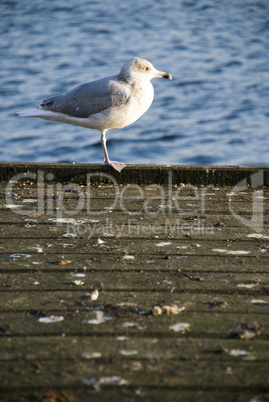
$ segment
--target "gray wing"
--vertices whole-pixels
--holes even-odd
[[[82,84],[64,95],[55,96],[42,101],[37,107],[54,112],[61,113],[80,118],[86,118],[93,114],[98,113],[106,109],[119,106],[127,103],[130,96],[130,90],[127,84],[123,82],[117,81],[117,76],[106,78],[88,83]]]

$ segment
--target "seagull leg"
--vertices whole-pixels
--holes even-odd
[[[117,171],[119,172],[128,165],[124,163],[112,161],[110,161],[107,150],[106,143],[106,139],[105,135],[107,130],[103,130],[102,132],[101,130],[101,143],[103,148],[104,156],[104,160],[105,164],[111,167]]]

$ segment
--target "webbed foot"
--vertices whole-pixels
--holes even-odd
[[[121,170],[128,166],[128,164],[120,162],[112,161],[108,160],[110,161],[105,161],[105,164],[111,167],[116,170],[116,171],[121,172]]]

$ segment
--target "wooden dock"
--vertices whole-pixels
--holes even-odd
[[[2,402],[39,401],[43,402],[104,401],[226,401],[261,401],[269,399],[269,167],[171,166],[131,166],[118,173],[102,165],[42,164],[1,163],[0,222],[0,301],[0,398]]]

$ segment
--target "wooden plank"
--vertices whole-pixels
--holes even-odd
[[[239,256],[235,255],[223,254],[207,256],[195,255],[186,255],[180,254],[176,255],[158,254],[136,254],[134,259],[125,259],[126,253],[119,252],[115,252],[105,255],[106,264],[104,264],[104,257],[102,253],[83,254],[74,252],[66,254],[64,249],[63,252],[58,254],[48,254],[42,253],[36,254],[31,258],[20,256],[17,258],[11,258],[6,254],[0,254],[0,273],[33,272],[47,273],[54,272],[86,273],[88,269],[92,272],[115,271],[115,272],[142,271],[155,271],[157,276],[157,272],[180,272],[192,275],[207,273],[248,273],[264,274],[268,272],[268,263],[266,258],[261,258],[244,255]],[[38,242],[35,247],[40,247]]]
[[[159,360],[163,360],[167,363],[171,360],[193,360],[228,363],[252,361],[269,362],[269,341],[256,339],[252,340],[224,339],[197,339],[189,337],[187,339],[182,337],[172,338],[155,337],[151,338],[126,336],[127,337],[118,336],[113,335],[109,337],[69,336],[64,337],[60,336],[16,337],[10,337],[0,338],[0,361],[2,365],[5,362],[12,362],[19,359],[32,362],[35,362],[40,360],[54,362],[60,359],[67,361],[79,360],[85,362],[90,360],[99,361],[113,359],[125,360],[131,358],[137,360],[141,359],[146,361]]]
[[[88,239],[92,238],[96,241],[101,235],[106,237],[119,236],[122,238],[140,239],[157,236],[160,240],[169,239],[179,239],[188,241],[188,239],[207,240],[211,240],[217,237],[220,240],[228,240],[226,239],[248,241],[258,243],[267,242],[269,239],[269,229],[265,228],[258,233],[250,230],[245,227],[232,227],[222,220],[219,227],[217,219],[218,218],[214,217],[214,224],[209,222],[209,219],[195,219],[188,221],[181,219],[163,219],[163,221],[157,220],[145,223],[135,219],[131,218],[119,221],[113,221],[107,218],[102,221],[99,219],[94,222],[88,221],[78,225],[68,224],[58,226],[50,222],[46,223],[26,222],[22,224],[18,222],[7,223],[0,225],[0,239],[6,240],[19,239],[53,239],[78,237],[81,239]]]
[[[67,290],[55,290],[47,289],[37,290],[39,285],[32,283],[36,290],[15,290],[9,287],[5,292],[1,288],[0,303],[1,307],[0,311],[3,316],[7,312],[24,312],[39,311],[45,314],[58,313],[62,309],[64,312],[69,311],[95,311],[98,309],[102,310],[115,311],[119,314],[131,315],[134,317],[138,314],[153,314],[156,306],[162,307],[166,305],[170,306],[174,305],[185,308],[183,316],[188,313],[199,312],[215,314],[217,312],[224,315],[231,313],[245,313],[246,311],[251,314],[263,315],[268,314],[269,304],[269,298],[268,293],[262,293],[254,289],[246,289],[236,293],[230,289],[225,292],[220,292],[217,288],[206,292],[200,293],[200,289],[196,287],[192,292],[174,291],[172,293],[170,289],[159,291],[144,290],[146,291],[133,291],[108,290],[100,289],[98,299],[91,301],[91,295],[94,288],[81,289],[82,286],[72,286]]]
[[[18,388],[7,395],[0,390],[1,402],[18,402],[18,395],[22,398],[19,401],[39,401],[43,402],[52,401],[66,401],[79,402],[88,400],[92,402],[109,401],[120,401],[124,402],[137,401],[160,401],[173,402],[179,400],[190,402],[194,401],[199,402],[203,401],[210,402],[233,402],[250,400],[255,397],[262,397],[266,398],[266,394],[256,390],[241,391],[237,388],[232,390],[221,389],[215,390],[195,390],[194,384],[188,388],[182,386],[172,390],[167,388],[163,389],[157,385],[153,387],[124,387],[117,387],[107,386],[103,387],[97,391],[93,388],[84,386],[74,388],[68,387],[60,388],[59,386],[51,387],[37,387],[33,386],[27,391],[23,388]]]
[[[104,243],[98,243],[98,239],[91,238],[86,240],[85,239],[69,238],[66,240],[62,238],[57,241],[54,239],[38,239],[38,242],[24,238],[17,242],[12,242],[8,239],[1,241],[0,249],[0,253],[7,257],[17,259],[16,254],[26,254],[34,257],[40,254],[37,250],[43,250],[42,253],[49,255],[63,253],[66,255],[75,253],[91,255],[94,254],[100,254],[104,255],[112,253],[119,253],[131,255],[143,254],[150,255],[181,256],[198,255],[202,256],[231,255],[243,255],[245,258],[255,256],[261,259],[267,259],[268,241],[257,242],[250,240],[246,240],[242,242],[235,240],[232,241],[212,239],[199,239],[198,244],[196,239],[179,240],[169,239],[164,242],[157,238],[150,239],[114,238],[108,237],[100,240]]]
[[[269,362],[263,362],[264,370],[260,370],[259,363],[254,361],[245,361],[240,366],[235,362],[224,363],[207,361],[203,362],[195,360],[189,361],[172,360],[158,364],[154,361],[137,361],[133,359],[117,360],[112,362],[99,360],[92,361],[69,361],[63,360],[59,362],[42,361],[37,364],[28,361],[22,362],[18,360],[15,371],[13,363],[5,362],[6,372],[1,373],[2,388],[9,387],[31,387],[33,383],[35,387],[62,387],[67,388],[80,387],[89,384],[89,388],[108,385],[110,381],[117,386],[117,381],[122,382],[122,386],[128,386],[129,382],[134,387],[147,387],[150,382],[152,387],[189,388],[195,383],[195,388],[204,390],[211,389],[237,389],[242,390],[242,380],[248,380],[248,390],[255,390],[268,391],[268,382]]]
[[[268,340],[269,336],[269,323],[267,319],[267,315],[261,314],[262,315],[244,313],[242,314],[227,314],[224,316],[223,312],[198,313],[190,312],[180,315],[175,314],[155,316],[152,315],[135,313],[128,311],[122,311],[122,308],[115,309],[111,306],[107,306],[105,310],[88,311],[81,311],[78,309],[75,311],[63,311],[59,300],[59,309],[56,316],[55,309],[51,314],[37,311],[23,312],[16,313],[8,312],[4,313],[1,323],[1,330],[3,335],[10,336],[57,336],[74,336],[78,335],[99,336],[110,336],[113,334],[117,336],[153,337],[158,336],[171,338],[178,337],[211,338],[215,339],[240,338],[244,339],[250,337]],[[56,322],[45,324],[42,320],[46,317],[57,316]],[[187,324],[187,329],[182,331],[173,326],[182,323]],[[101,312],[96,314],[97,311]]]
[[[200,274],[195,272],[189,273],[183,272],[179,269],[172,272],[168,271],[159,272],[155,270],[147,271],[139,268],[124,272],[124,270],[103,270],[99,273],[96,269],[92,273],[90,268],[83,274],[78,275],[68,272],[50,272],[46,274],[40,275],[40,272],[16,272],[15,274],[5,273],[1,273],[0,290],[9,292],[22,291],[48,291],[77,289],[79,288],[87,291],[91,291],[97,289],[104,291],[143,291],[164,293],[171,292],[175,295],[185,292],[194,293],[201,290],[205,293],[233,294],[268,295],[268,273],[261,274],[253,273],[228,273],[222,274],[217,272]]]

